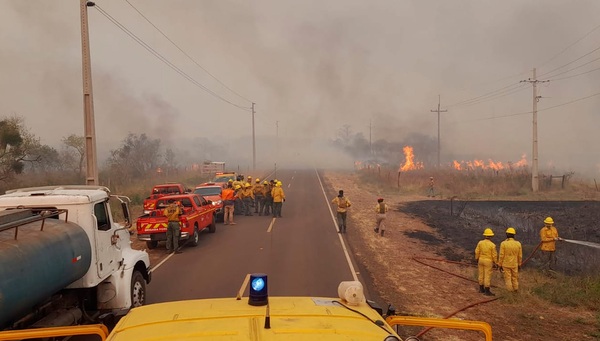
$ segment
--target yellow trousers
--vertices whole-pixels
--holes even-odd
[[[507,290],[512,291],[514,291],[518,290],[519,285],[518,284],[518,269],[517,267],[511,268],[503,267],[504,273],[504,277],[505,283]]]
[[[484,287],[490,287],[492,274],[493,262],[491,259],[480,258],[478,262],[478,272],[479,278],[478,276],[479,285],[484,285]]]

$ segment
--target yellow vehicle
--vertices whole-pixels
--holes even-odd
[[[268,297],[267,275],[263,274],[248,274],[236,297],[228,298],[190,300],[153,304],[135,308],[122,318],[109,335],[105,326],[99,325],[40,329],[0,333],[0,340],[11,340],[62,335],[95,334],[102,340],[117,341],[184,340],[372,340],[384,341],[419,340],[413,337],[402,339],[395,330],[396,325],[430,326],[446,328],[483,331],[486,341],[492,341],[491,327],[486,322],[397,316],[391,308],[386,314],[372,302],[366,300],[361,283],[357,281],[341,282],[338,288],[338,298],[318,297]],[[241,297],[249,283],[250,285],[248,298]]]

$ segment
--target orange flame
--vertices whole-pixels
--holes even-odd
[[[498,171],[506,169],[511,169],[515,167],[527,167],[527,161],[524,154],[523,154],[520,161],[513,163],[510,162],[504,163],[500,161],[495,161],[491,159],[488,159],[487,163],[482,160],[464,161],[460,161],[454,160],[452,166],[455,170],[474,170],[478,169],[485,170],[493,170]]]
[[[423,164],[419,162],[417,163],[414,162],[414,156],[413,147],[409,146],[404,146],[403,151],[405,158],[405,164],[400,167],[399,172],[402,171],[414,170],[423,168]]]

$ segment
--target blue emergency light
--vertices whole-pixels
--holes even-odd
[[[263,273],[256,273],[250,275],[250,282],[249,299],[248,304],[255,306],[262,306],[268,304],[268,286],[267,275]]]

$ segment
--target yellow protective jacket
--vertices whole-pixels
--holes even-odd
[[[540,231],[540,238],[542,243],[540,249],[543,251],[555,251],[556,249],[556,245],[555,238],[558,238],[558,234],[557,229],[553,226],[548,227],[544,226]]]
[[[494,263],[498,262],[496,245],[492,241],[488,239],[483,240],[479,241],[476,247],[475,252],[475,259],[479,261],[481,259],[490,260]]]
[[[375,212],[379,214],[386,214],[384,213],[388,212],[388,208],[387,204],[383,203],[378,203],[375,207]],[[382,209],[383,207],[383,211]]]
[[[253,189],[252,189],[255,196],[259,195],[260,196],[264,196],[265,194],[265,190],[264,186],[260,184],[255,184],[257,185],[254,185]]]
[[[282,187],[275,187],[271,190],[271,194],[273,198],[273,202],[283,202],[285,199],[285,195]]]
[[[498,261],[498,266],[502,267],[511,268],[516,268],[522,265],[522,247],[520,242],[513,239],[514,238],[509,238],[501,243],[500,248],[500,253]]]
[[[246,187],[248,188],[241,189],[239,194],[239,198],[242,199],[250,197],[250,198],[254,199],[254,195],[251,187]]]
[[[163,213],[167,218],[169,222],[179,222],[179,216],[181,212],[178,206],[174,204],[169,204],[167,208],[165,209]]]
[[[351,202],[345,197],[340,197],[338,196],[331,200],[332,204],[336,204],[337,208],[337,212],[338,212],[342,213],[347,211],[347,208],[351,206]]]

